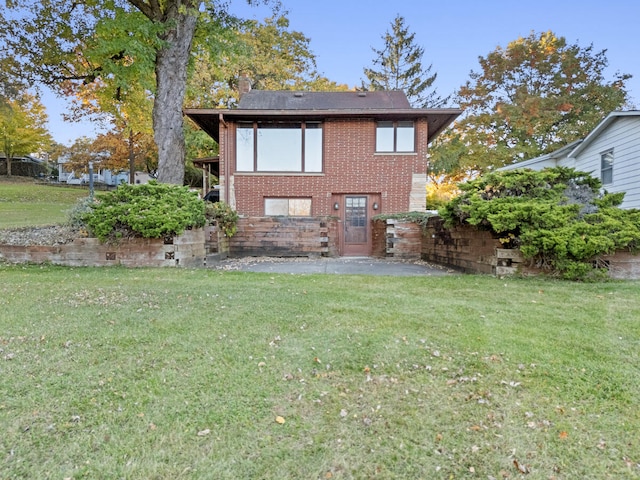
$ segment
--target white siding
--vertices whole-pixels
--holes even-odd
[[[549,155],[545,155],[540,157],[504,166],[498,169],[500,171],[504,171],[513,170],[517,169],[524,168],[530,169],[538,171],[548,167],[553,167],[557,166],[556,159],[549,157]]]
[[[590,172],[596,177],[600,179],[601,153],[613,149],[614,158],[613,163],[613,182],[606,186],[607,191],[614,193],[623,191],[627,192],[621,208],[640,208],[640,115],[617,117],[576,156],[574,167],[579,170]]]

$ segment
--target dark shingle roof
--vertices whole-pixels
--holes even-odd
[[[263,121],[289,119],[311,119],[317,121],[332,118],[371,118],[381,120],[397,119],[412,120],[426,118],[428,125],[428,142],[434,138],[460,114],[461,110],[452,108],[436,109],[412,108],[403,91],[357,92],[305,92],[283,91],[265,91],[255,90],[244,94],[237,109],[185,109],[184,113],[213,138],[219,142],[219,124],[226,120],[245,121]]]
[[[239,103],[238,109],[263,110],[364,110],[373,109],[382,110],[407,109],[411,107],[403,91],[349,92],[305,92],[283,91],[267,91],[253,90],[243,95]]]

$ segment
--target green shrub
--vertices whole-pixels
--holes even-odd
[[[448,226],[458,223],[467,223],[493,232],[507,248],[520,248],[524,256],[537,266],[562,274],[565,278],[582,279],[601,275],[603,271],[593,267],[601,264],[598,257],[623,249],[634,251],[640,249],[640,210],[619,210],[618,205],[622,202],[624,194],[600,194],[601,182],[586,173],[567,168],[558,167],[535,171],[522,169],[492,173],[460,185],[462,194],[450,202],[439,212]]]
[[[236,233],[237,229],[238,214],[232,207],[223,201],[213,203],[207,202],[206,209],[206,216],[217,223],[218,227],[227,237],[231,238]]]
[[[72,208],[66,212],[67,216],[67,225],[75,229],[87,229],[86,220],[87,214],[91,212],[94,204],[94,199],[89,197],[85,197],[78,200]]]
[[[160,238],[169,235],[178,235],[190,227],[202,227],[206,223],[204,202],[186,187],[163,184],[153,181],[146,184],[136,185],[122,184],[114,191],[100,195],[98,199],[91,207],[91,211],[86,214],[82,218],[91,234],[103,241],[113,241],[123,237]]]

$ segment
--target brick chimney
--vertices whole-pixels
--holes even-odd
[[[240,98],[246,93],[250,92],[251,90],[251,80],[246,76],[247,75],[241,74],[238,81],[238,87]]]

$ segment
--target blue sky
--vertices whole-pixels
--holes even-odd
[[[435,86],[440,96],[450,95],[467,81],[470,71],[479,69],[478,57],[485,56],[499,46],[504,47],[511,41],[534,32],[550,31],[584,47],[593,44],[595,51],[606,50],[610,66],[605,77],[610,81],[616,71],[634,75],[627,85],[635,106],[640,109],[640,36],[637,32],[640,18],[640,3],[635,0],[582,1],[566,0],[458,0],[454,2],[438,0],[281,0],[290,20],[290,29],[304,33],[310,40],[310,47],[316,56],[318,71],[333,81],[351,86],[360,85],[365,67],[371,66],[374,55],[372,48],[383,47],[382,37],[397,14],[402,15],[415,37],[416,43],[424,48],[423,63],[432,65],[432,73],[439,74]],[[90,124],[62,123],[61,116],[66,107],[64,102],[47,96],[44,100],[49,116],[50,131],[58,142],[70,145],[76,137],[96,135]],[[267,7],[248,7],[243,0],[231,0],[231,10],[241,16],[261,20],[271,14]]]

